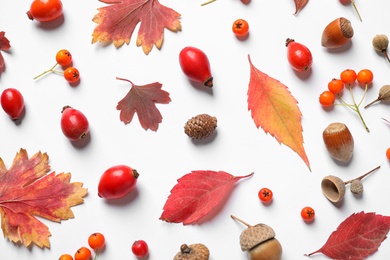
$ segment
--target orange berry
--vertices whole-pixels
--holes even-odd
[[[63,50],[58,51],[56,55],[56,59],[57,63],[61,66],[66,66],[70,65],[72,61],[72,57],[71,53],[67,50],[65,49],[61,49]]]
[[[75,260],[90,260],[92,256],[91,250],[86,247],[80,247],[82,248],[78,249],[74,256]]]
[[[338,94],[342,92],[344,88],[344,84],[342,80],[333,78],[328,84],[328,90],[334,94]]]
[[[342,71],[340,75],[340,79],[345,83],[343,84],[348,84],[348,85],[352,84],[356,81],[357,75],[355,71],[351,69],[347,69],[343,71]]]
[[[386,156],[389,161],[390,161],[390,149],[389,147],[386,151]]]
[[[88,239],[88,243],[91,248],[95,250],[98,250],[104,247],[105,243],[105,238],[103,234],[99,233],[94,233],[90,235]]]
[[[70,83],[75,83],[79,81],[80,77],[79,71],[77,69],[73,67],[68,67],[64,72],[64,78]]]
[[[321,93],[319,97],[319,103],[324,107],[328,107],[333,105],[335,101],[335,95],[330,91],[325,91]]]
[[[301,217],[302,217],[304,221],[309,222],[313,221],[315,217],[315,212],[313,208],[309,207],[304,207],[301,211]]]
[[[73,260],[73,257],[71,255],[67,254],[63,254],[63,256],[62,254],[58,260]]]
[[[373,79],[373,74],[371,70],[367,69],[363,69],[359,71],[357,75],[357,81],[360,83],[358,84],[366,85],[372,83]]]

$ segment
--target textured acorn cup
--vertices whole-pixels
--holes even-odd
[[[328,125],[323,132],[323,140],[325,144],[327,150],[332,157],[337,160],[343,162],[349,162],[353,154],[354,146],[354,140],[347,126],[342,123],[336,122]]]
[[[208,260],[209,258],[210,253],[208,248],[203,244],[199,243],[195,244],[188,245],[186,244],[182,244],[180,248],[180,252],[177,253],[173,259],[174,260]]]
[[[344,181],[338,177],[331,175],[324,177],[321,183],[321,188],[323,193],[327,199],[333,203],[337,203],[343,200],[345,193],[346,189]]]
[[[194,117],[193,117],[187,121],[184,127],[184,131],[190,138],[195,139],[204,139],[212,135],[214,132],[217,126],[217,121],[216,117],[211,116],[207,114],[200,114]]]
[[[240,245],[242,251],[248,251],[249,257],[250,260],[280,260],[282,255],[282,248],[280,243],[275,237],[275,233],[273,229],[269,226],[265,224],[258,224],[253,226],[239,219],[234,216],[230,216],[234,219],[237,220],[248,227],[241,233],[240,238]]]
[[[322,34],[321,43],[322,46],[328,48],[336,48],[340,47],[344,45],[350,41],[354,34],[354,31],[352,27],[351,22],[347,19],[343,17],[341,17],[334,20],[326,26]]]

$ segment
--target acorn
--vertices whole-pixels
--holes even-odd
[[[381,167],[377,165],[377,167],[362,175],[358,177],[345,182],[340,178],[336,176],[331,175],[325,176],[321,182],[321,188],[324,195],[331,202],[336,204],[342,201],[345,195],[346,185],[351,184],[350,191],[355,195],[361,196],[363,190],[363,186],[362,179],[373,172],[379,169]]]
[[[325,144],[327,150],[332,157],[337,160],[343,162],[349,162],[353,154],[354,146],[354,140],[347,126],[342,123],[336,122],[328,125],[323,132],[323,140]]]
[[[282,248],[279,242],[275,237],[275,233],[273,229],[269,226],[265,224],[260,223],[253,226],[232,215],[231,216],[232,218],[242,223],[248,227],[241,233],[240,238],[240,245],[243,252],[247,251],[250,260],[280,260],[282,256]]]
[[[205,245],[200,243],[195,243],[197,244],[186,245],[188,244],[182,244],[180,248],[180,252],[177,253],[173,259],[174,260],[208,260],[210,254],[209,250]]]
[[[354,34],[354,31],[352,27],[351,22],[347,19],[343,17],[341,17],[334,20],[326,26],[322,34],[321,43],[322,46],[328,48],[336,48],[340,47],[344,45],[350,41]]]
[[[190,138],[195,139],[204,139],[212,135],[214,132],[217,126],[217,121],[216,117],[208,115],[209,114],[200,114],[194,117],[193,117],[187,121],[184,127],[184,131]]]

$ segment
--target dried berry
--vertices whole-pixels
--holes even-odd
[[[361,195],[363,192],[363,184],[361,180],[360,179],[356,179],[351,182],[350,190],[353,194],[357,195]]]
[[[390,101],[390,85],[385,85],[380,88],[379,93],[377,99],[376,99],[365,106],[364,108],[366,108],[379,101]]]
[[[373,37],[372,44],[375,50],[379,52],[383,53],[387,60],[390,62],[390,59],[387,53],[387,49],[389,44],[389,40],[387,36],[383,34],[379,34]]]
[[[195,139],[204,139],[210,136],[214,133],[215,129],[217,126],[217,121],[216,117],[211,116],[207,114],[200,114],[194,117],[193,117],[187,121],[184,127],[184,131],[190,138]]]

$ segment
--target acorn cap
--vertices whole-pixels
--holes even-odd
[[[182,244],[180,248],[180,252],[177,253],[173,259],[174,260],[208,260],[209,258],[209,254],[210,254],[209,250],[204,244],[198,243],[197,244],[193,244],[189,245],[185,244]]]
[[[265,224],[256,224],[258,225],[248,227],[248,228],[243,231],[240,236],[240,240],[241,250],[244,251],[248,251],[252,249],[254,247],[265,241],[266,241],[275,237],[275,233],[273,229],[269,226]]]
[[[195,139],[202,139],[206,138],[210,136],[214,133],[215,129],[217,126],[217,121],[216,117],[211,116],[207,114],[200,114],[194,117],[193,117],[187,121],[184,127],[184,131],[190,138]]]
[[[322,179],[321,185],[322,191],[326,198],[331,201],[331,202],[336,203],[340,202],[344,197],[346,188],[345,189],[345,184],[343,180],[338,177],[330,175]]]

